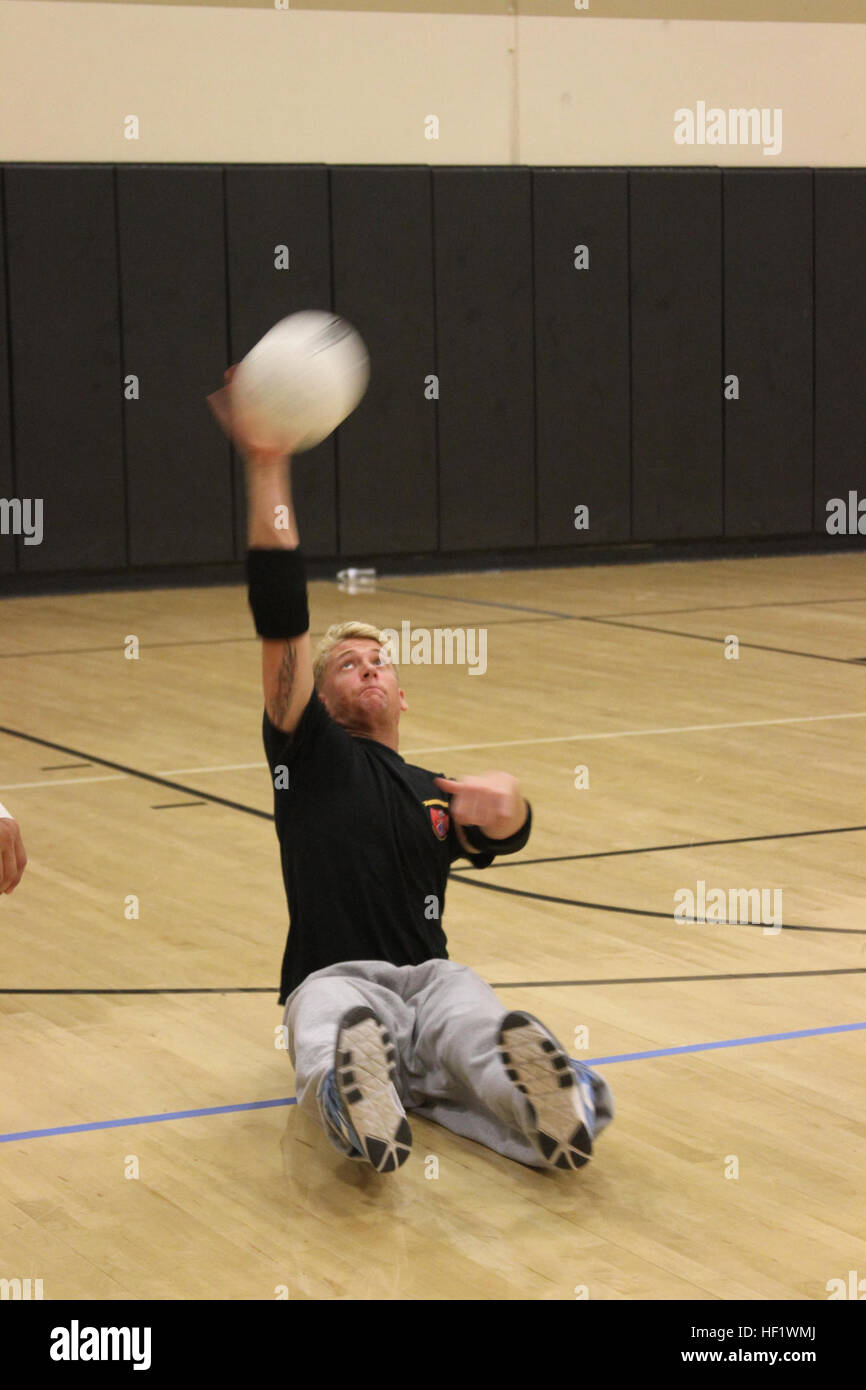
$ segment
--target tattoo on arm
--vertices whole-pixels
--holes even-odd
[[[279,727],[286,715],[292,700],[295,686],[298,659],[297,646],[294,641],[287,641],[277,675],[276,689],[268,712],[272,723]]]

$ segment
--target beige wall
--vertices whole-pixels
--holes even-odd
[[[574,11],[574,0],[562,0],[561,16],[308,9],[212,5],[77,3],[72,0],[0,0],[0,161],[197,161],[544,165],[709,164],[762,166],[866,166],[866,24],[621,18]],[[726,128],[731,107],[765,111],[764,134],[754,131],[754,143],[676,143],[676,110],[722,109]],[[860,0],[827,0],[823,13],[862,15]],[[138,117],[139,139],[125,138],[124,121]]]

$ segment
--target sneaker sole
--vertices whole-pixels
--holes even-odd
[[[583,1167],[591,1158],[592,1142],[583,1112],[583,1103],[569,1058],[543,1026],[531,1016],[520,1012],[511,1012],[502,1022],[499,1033],[498,1048],[509,1077],[527,1098],[531,1108],[529,1137],[549,1166],[567,1170]]]
[[[346,1114],[360,1141],[365,1155],[373,1167],[380,1173],[394,1171],[409,1159],[412,1141],[411,1130],[395,1090],[396,1072],[396,1053],[390,1035],[370,1008],[359,1006],[344,1014],[339,1026],[335,1057],[335,1078],[337,1091]]]

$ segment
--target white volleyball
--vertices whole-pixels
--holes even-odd
[[[359,334],[345,319],[325,311],[301,311],[283,319],[267,332],[240,362],[232,380],[233,410],[245,438],[260,447],[279,448],[288,453],[299,453],[311,449],[324,440],[357,407],[366,390],[370,373],[369,355]]]

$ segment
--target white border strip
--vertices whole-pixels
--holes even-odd
[[[811,716],[798,716],[766,720],[744,721],[594,733],[587,733],[469,744],[407,749],[403,750],[402,756],[447,753],[480,749],[527,746],[575,741],[593,741],[632,737],[656,736],[744,728],[749,728],[866,718],[866,711]],[[36,781],[0,785],[2,791],[127,780],[132,780],[128,774],[111,774],[100,776]],[[251,763],[165,770],[157,771],[154,776],[202,775],[239,770],[264,769],[266,764],[263,760]]]
[[[634,730],[570,735],[459,745],[403,750],[403,756],[446,752],[469,751],[476,749],[556,743],[570,741],[583,741],[676,734],[694,732],[779,725],[860,718],[866,718],[866,711],[814,716],[804,716],[775,719]]]

